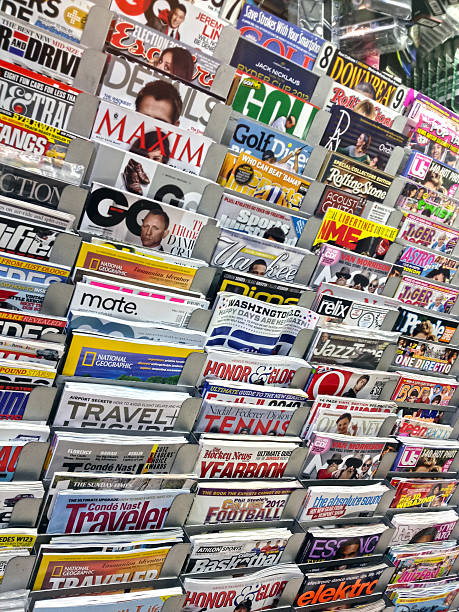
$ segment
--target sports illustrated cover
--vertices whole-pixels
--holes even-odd
[[[79,230],[100,238],[141,246],[158,251],[189,258],[202,228],[207,222],[208,218],[182,209],[145,199],[140,199],[134,195],[108,187],[98,183],[93,183],[85,207],[85,211]]]
[[[170,37],[171,42],[180,41],[193,48],[199,49],[212,56],[225,22],[219,18],[215,13],[212,15],[191,3],[182,4],[169,0],[162,2],[151,0],[147,2],[140,2],[133,4],[126,0],[112,0],[110,7],[112,11],[129,18],[134,18],[136,22]]]
[[[404,402],[430,404],[446,406],[450,405],[454,393],[458,386],[454,378],[438,378],[413,374],[400,373],[401,375],[398,383],[393,393],[392,400],[396,402]]]
[[[73,333],[72,339],[63,368],[63,375],[74,376],[86,376],[116,380],[131,380],[169,384],[177,384],[186,359],[192,352],[203,352],[200,348],[171,345],[155,345],[138,341],[87,335],[80,333]]]
[[[94,163],[90,171],[91,175],[88,182],[97,182],[160,202],[162,202],[188,210],[196,211],[203,193],[207,186],[215,184],[211,181],[171,167],[145,157],[118,149],[114,147],[99,145]]]
[[[397,353],[392,364],[400,368],[407,368],[436,373],[441,374],[448,374],[459,355],[459,348],[450,347],[432,342],[428,342],[424,340],[411,338],[401,336],[398,341]]]
[[[69,116],[73,108],[76,98],[80,91],[70,86],[40,74],[2,60],[0,60],[0,108],[9,112],[19,114],[61,130],[66,129]]]
[[[412,152],[409,157],[401,174],[411,180],[429,189],[437,191],[450,198],[456,198],[459,181],[459,171],[452,167],[442,162],[432,158],[432,155],[428,156],[418,152]]]
[[[263,238],[268,238],[291,246],[295,246],[307,223],[306,217],[297,217],[288,213],[241,198],[228,193],[224,193],[215,216],[222,228],[234,230]]]
[[[181,81],[163,73],[156,71],[153,67],[131,61],[126,57],[122,56],[110,55],[99,93],[99,97],[106,102],[153,116],[166,106],[165,112],[161,114],[163,120],[195,133],[202,134],[208,122],[210,114],[218,100],[199,90],[191,88]]]
[[[326,212],[313,244],[314,247],[326,243],[378,259],[383,259],[390,246],[397,236],[398,232],[397,228],[380,224],[330,207]]]
[[[260,301],[278,305],[292,305],[297,304],[304,288],[299,285],[295,285],[290,283],[283,283],[269,280],[254,274],[243,274],[227,270],[223,270],[216,288],[216,292],[226,291],[227,292],[254,298]]]
[[[317,295],[316,302],[313,306],[313,310],[320,315],[320,324],[325,326],[330,323],[369,329],[380,329],[390,309],[386,307],[360,301],[353,296],[354,299],[347,299],[333,295],[324,292]]]
[[[335,105],[330,110],[331,117],[321,139],[320,144],[328,149],[338,152],[378,170],[384,170],[391,154],[396,147],[405,147],[407,138],[394,131],[375,122],[363,114],[363,110],[356,112]]]
[[[449,480],[445,479],[437,480],[420,479],[398,478],[392,478],[391,483],[396,489],[395,496],[391,504],[391,508],[430,507],[439,507],[446,506],[457,487],[458,483],[456,480]]]
[[[441,312],[450,313],[456,301],[459,294],[459,290],[452,287],[445,287],[420,278],[404,275],[403,274],[393,298],[403,303],[426,308],[434,311]]]
[[[309,253],[308,251],[285,245],[268,239],[255,237],[232,230],[222,229],[212,257],[211,264],[224,269],[231,268],[238,272],[246,272],[278,281],[293,281],[305,255]]]
[[[311,287],[318,287],[323,283],[329,283],[340,287],[344,287],[361,291],[367,294],[378,294],[384,286],[386,278],[391,274],[392,264],[362,256],[328,244],[323,244],[318,252],[318,262],[309,283]]]
[[[102,144],[109,144],[167,165],[195,174],[199,174],[204,160],[212,141],[204,136],[191,133],[175,126],[170,122],[160,121],[142,113],[120,108],[102,101],[99,105],[97,115],[92,130],[91,139]]]
[[[359,369],[346,366],[337,367],[313,364],[312,372],[305,387],[305,390],[311,399],[315,399],[320,395],[327,395],[363,399],[378,399],[386,382],[398,380],[399,375],[395,373]]]
[[[249,118],[256,120],[276,130],[302,139],[306,138],[314,117],[319,109],[314,105],[279,88],[264,82],[254,77],[240,75],[235,77],[232,89],[226,103],[234,110]]]
[[[404,216],[401,222],[398,237],[412,244],[419,245],[438,252],[446,254],[452,254],[459,238],[459,230],[454,228],[437,223],[424,216],[419,216],[409,213]]]
[[[458,326],[458,321],[437,315],[434,312],[426,314],[422,311],[414,308],[400,308],[400,314],[392,330],[415,339],[426,340],[428,341],[449,344]]]
[[[394,120],[399,114],[388,107],[376,102],[374,98],[374,88],[368,83],[360,83],[353,89],[335,82],[324,105],[324,110],[329,110],[336,105],[353,111],[357,113],[362,113],[370,119],[388,128],[392,128]]]
[[[310,181],[299,177],[277,166],[244,153],[237,155],[227,152],[216,182],[227,189],[271,203],[295,210],[300,208],[304,196],[310,185]]]
[[[251,42],[242,36],[238,41],[232,57],[229,63],[237,69],[236,74],[243,77],[252,76],[266,83],[274,86],[305,101],[309,100],[317,84],[319,77],[312,72],[302,68],[293,62],[286,59],[280,58],[278,54]],[[279,129],[275,124],[274,128]]]
[[[112,49],[126,57],[154,67],[159,70],[192,85],[197,88],[209,92],[217,70],[221,63],[206,53],[175,38],[171,39],[168,35],[145,25],[141,25],[136,19],[129,17],[125,15],[116,15],[111,35],[107,41],[108,48]]]
[[[395,263],[400,266],[402,266],[404,271],[413,274],[417,274],[433,281],[433,282],[450,283],[459,266],[459,261],[419,248],[412,246],[406,246],[403,250]]]
[[[239,119],[229,144],[229,149],[237,155],[245,153],[292,173],[302,175],[313,148],[302,141],[291,137],[288,133],[278,131],[264,125],[260,125],[247,119]]]
[[[255,353],[267,355],[288,355],[296,337],[302,329],[314,329],[319,320],[319,316],[308,308],[290,305],[279,306],[271,304],[264,304],[253,298],[242,297],[231,293],[219,292],[214,305],[214,310],[206,331],[208,338],[206,347],[222,347],[250,353]]]
[[[24,3],[18,0],[8,0],[8,2],[2,9],[12,17],[17,17],[23,21],[27,21],[31,25],[36,26],[53,34],[59,36],[72,42],[78,42],[81,38],[85,25],[88,14],[94,3],[89,0],[59,0],[55,2],[43,4],[30,2]]]
[[[322,47],[315,63],[315,69],[330,76],[336,83],[365,94],[373,100],[399,113],[403,111],[403,106],[409,90],[397,80],[386,73],[381,72],[363,62],[346,55],[329,42],[325,42]]]
[[[39,339],[43,334],[52,333],[63,333],[67,323],[67,318],[53,317],[44,315],[34,314],[32,315],[5,310],[0,310],[0,334],[20,338]]]
[[[262,10],[255,5],[244,4],[240,13],[236,26],[243,37],[264,47],[295,63],[304,68],[311,69],[324,41],[313,33],[292,23],[285,21],[274,15]]]
[[[21,21],[0,15],[0,24],[1,39],[0,46],[3,53],[2,59],[12,63],[18,63],[26,68],[49,76],[71,84],[76,74],[84,48],[51,35],[46,32],[41,28],[31,26]]]

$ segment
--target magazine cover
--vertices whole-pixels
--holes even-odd
[[[407,543],[416,544],[448,540],[459,518],[455,511],[451,510],[446,510],[430,513],[411,513],[396,514],[392,519],[392,525],[396,528],[391,542],[391,546]]]
[[[219,349],[206,350],[206,360],[195,386],[200,386],[207,377],[217,378],[225,381],[247,383],[259,385],[289,387],[297,370],[303,367],[308,367],[307,362],[302,359],[287,357],[283,357],[282,362],[275,364],[271,356],[266,356],[254,354],[245,354],[239,351]]]
[[[0,277],[6,279],[11,279],[35,283],[40,283],[45,286],[55,282],[67,282],[70,275],[70,268],[62,265],[44,262],[39,260],[12,254],[0,254]]]
[[[111,338],[74,333],[67,354],[62,373],[65,376],[88,376],[96,378],[105,378],[113,380],[129,380],[170,384],[177,384],[186,359],[192,352],[203,352],[200,348],[169,345],[155,345],[140,341]]]
[[[380,292],[384,286],[386,278],[392,273],[393,268],[392,264],[351,252],[330,244],[323,244],[318,251],[318,261],[309,282],[310,286],[315,288],[324,283],[357,290],[365,293],[365,298],[362,294],[361,299],[366,301],[368,294],[374,295]]]
[[[144,113],[125,109],[101,100],[91,133],[91,140],[103,144],[112,145],[192,174],[199,174],[204,160],[212,142],[209,138],[199,134],[193,134],[187,130],[176,127],[171,121],[160,121]]]
[[[181,289],[190,289],[197,268],[180,266],[161,258],[155,259],[99,245],[83,242],[74,266],[90,270],[111,273],[124,278],[143,281]]]
[[[432,404],[446,406],[450,405],[453,396],[458,384],[454,378],[437,378],[425,375],[409,374],[400,372],[400,378],[391,399],[397,402],[404,402]]]
[[[0,310],[0,334],[20,338],[40,339],[43,334],[54,333],[63,333],[67,323],[67,319],[65,318],[36,314],[31,315],[24,313],[19,313],[12,311],[4,310]]]
[[[459,230],[432,221],[424,216],[419,216],[409,213],[404,216],[401,222],[398,235],[399,238],[413,244],[420,245],[432,250],[449,255],[452,254],[459,238]]]
[[[400,308],[398,319],[394,325],[393,330],[407,336],[418,339],[447,344],[450,343],[459,323],[455,320],[446,316],[437,315],[433,312],[426,313],[422,310],[411,307],[409,308]]]
[[[303,469],[303,476],[309,479],[369,479],[373,478],[383,456],[390,450],[394,450],[396,444],[392,439],[349,436],[340,434],[313,432],[309,442],[309,453]]]
[[[0,24],[3,34],[2,50],[3,54],[2,59],[14,63],[18,63],[30,70],[49,75],[70,84],[76,75],[80,60],[83,53],[83,48],[68,41],[63,40],[45,32],[43,28],[39,28],[7,16],[4,14],[0,16]],[[84,2],[86,0],[77,0],[77,3]]]
[[[271,303],[277,305],[292,305],[297,304],[302,292],[306,289],[304,287],[290,283],[284,283],[273,280],[269,280],[254,274],[243,273],[234,272],[230,270],[222,270],[219,280],[216,287],[216,292],[227,292],[254,298],[259,301]]]
[[[237,123],[229,143],[229,149],[237,155],[241,153],[246,153],[254,157],[295,174],[302,175],[313,148],[302,141],[291,137],[288,133],[273,129],[265,125],[261,125],[250,120],[240,118]]]
[[[183,402],[188,398],[188,394],[156,391],[126,387],[119,388],[107,385],[92,386],[86,383],[65,382],[59,401],[53,424],[57,427],[70,427],[81,428],[88,427],[100,429],[117,429],[143,431],[169,431],[173,428]]]
[[[392,364],[398,367],[402,367],[441,374],[448,374],[456,361],[459,354],[459,349],[424,340],[401,336],[398,341],[397,346],[397,352]]]
[[[377,436],[388,415],[386,412],[371,412],[355,409],[355,406],[350,402],[350,412],[346,411],[344,402],[339,408],[331,408],[323,407],[317,410],[313,418],[309,415],[308,421],[304,424],[301,437],[305,439],[309,439],[311,432],[337,433],[341,435],[356,436],[366,436],[373,437]],[[324,396],[320,396],[321,401]],[[315,410],[314,406],[311,411]]]
[[[399,417],[391,435],[404,436],[413,436],[418,438],[422,438],[436,440],[445,440],[449,439],[453,431],[453,427],[449,425],[429,420],[435,418],[435,421],[439,421],[438,417],[430,417],[422,418],[422,416],[411,416],[411,409],[403,410],[404,416]],[[439,410],[437,415],[442,416]],[[431,411],[427,410],[427,414]],[[423,411],[418,411],[422,414]]]
[[[208,218],[196,213],[165,204],[139,198],[134,195],[97,183],[93,183],[85,207],[84,215],[79,228],[80,231],[100,238],[137,245],[187,258],[191,257],[192,252],[202,227],[207,224]]]
[[[308,488],[306,497],[304,501],[298,517],[299,522],[311,521],[323,519],[336,518],[363,513],[367,515],[375,511],[385,492],[390,490],[388,487],[380,482],[361,486],[336,487],[338,486],[312,486]]]
[[[35,121],[44,123],[59,130],[65,130],[77,96],[80,90],[15,64],[0,60],[0,108],[9,112],[23,115]]]
[[[459,290],[454,288],[436,284],[427,280],[406,275],[402,275],[400,282],[393,297],[403,303],[424,308],[438,312],[450,313],[458,297]]]
[[[394,264],[402,267],[404,271],[413,274],[417,274],[425,278],[444,283],[450,283],[456,272],[459,266],[459,261],[454,259],[413,246],[407,246],[402,251]]]
[[[219,226],[225,229],[231,229],[258,237],[271,239],[290,246],[295,246],[303,231],[306,226],[307,218],[303,217],[297,217],[281,210],[261,205],[254,201],[249,201],[229,193],[224,193],[215,217],[219,222]]]
[[[231,108],[244,116],[258,121],[279,131],[304,140],[308,133],[314,117],[319,109],[314,105],[281,89],[250,76],[239,75],[235,77],[227,103]]]
[[[47,286],[39,282],[30,282],[5,278],[0,278],[0,305],[2,308],[17,311],[36,312],[40,312],[47,290]]]
[[[276,16],[261,9],[255,5],[244,4],[238,18],[236,27],[244,38],[256,43],[305,68],[311,69],[323,43],[323,39],[304,28],[300,28],[296,24],[285,21]]]
[[[56,238],[62,232],[52,227],[44,225],[38,221],[31,219],[27,220],[0,212],[0,251],[10,254],[41,260],[48,261]],[[0,200],[0,211],[2,207],[2,203]]]
[[[323,327],[329,324],[338,324],[346,326],[359,327],[367,329],[380,329],[384,322],[386,317],[389,312],[395,312],[396,309],[355,300],[355,296],[348,300],[334,295],[329,295],[325,289],[323,292],[317,294],[313,309],[320,315],[320,323]]]
[[[323,220],[313,244],[318,252],[318,245],[325,243],[336,246],[378,259],[383,259],[398,233],[397,228],[380,224],[340,210],[329,208],[324,215]]]
[[[337,105],[331,107],[330,112],[331,116],[320,141],[321,145],[332,151],[336,151],[376,169],[383,170],[396,147],[404,147],[408,141],[406,137],[372,120],[363,110],[356,112]]]
[[[154,589],[154,591],[143,592],[135,592],[123,594],[118,593],[111,595],[104,594],[100,595],[91,595],[91,601],[89,605],[95,606],[98,612],[109,612],[115,605],[123,605],[123,612],[138,612],[145,605],[145,610],[149,609],[154,610],[161,610],[165,602],[169,597],[173,597],[181,595],[182,591],[180,587],[173,587],[169,589]],[[71,612],[89,612],[88,603],[78,595],[74,597],[61,597],[56,600],[49,599],[42,601],[37,601],[35,608],[46,612],[70,606]]]
[[[114,12],[134,19],[139,23],[168,36],[173,41],[181,41],[190,47],[199,49],[212,56],[217,44],[222,29],[226,22],[218,18],[216,14],[211,15],[192,3],[178,4],[170,0],[159,2],[155,0],[148,2],[133,5],[125,0],[112,0],[110,8]]]
[[[438,191],[451,198],[456,198],[459,181],[459,171],[452,167],[427,155],[415,151],[411,153],[401,174],[411,180],[433,190]]]
[[[231,268],[238,272],[246,272],[278,281],[293,281],[305,255],[309,255],[309,251],[281,244],[271,240],[247,235],[234,230],[222,229],[211,259],[211,264],[220,268]]]
[[[217,101],[203,91],[191,88],[179,80],[156,70],[152,67],[131,61],[126,56],[109,55],[108,62],[98,96],[106,102],[147,114],[154,112],[161,113],[162,106],[167,101],[167,107],[164,115],[171,119],[170,123],[202,135],[209,120],[210,114]]]
[[[218,183],[227,189],[268,202],[296,210],[300,209],[303,198],[310,185],[309,181],[293,174],[277,166],[242,152],[238,156],[232,153],[227,153],[217,179]]]
[[[459,447],[454,441],[423,441],[422,445],[415,440],[411,439],[401,438],[400,448],[391,471],[404,472],[448,472]]]
[[[315,214],[321,218],[328,208],[338,208],[352,214],[359,214],[366,202],[384,202],[393,180],[392,176],[380,171],[376,165],[370,168],[365,164],[360,163],[354,159],[337,153],[329,153],[318,175],[317,179],[329,187],[344,191],[352,195],[343,202],[337,195],[333,196],[336,191],[329,189],[322,197]],[[333,199],[341,206],[332,206]]]
[[[395,206],[404,211],[422,215],[425,210],[425,215],[432,217],[432,220],[446,225],[453,226],[459,212],[459,201],[448,196],[447,192],[440,191],[436,191],[436,187],[441,177],[437,175],[434,176],[429,173],[423,181],[417,178],[417,183],[407,179],[401,193],[398,197]]]
[[[198,485],[191,509],[187,519],[187,524],[209,524],[233,522],[241,522],[272,521],[280,519],[285,505],[291,493],[301,485],[298,481],[290,481],[274,482],[259,480],[255,482],[243,482],[233,481],[221,483],[201,481]]]
[[[75,220],[75,216],[69,213],[51,209],[51,208],[33,204],[28,202],[0,195],[0,215],[10,220],[22,221],[24,223],[39,224],[43,227],[45,231],[62,232],[72,230]],[[47,243],[47,239],[45,237],[42,242]],[[5,177],[6,182],[10,179]],[[13,148],[12,151],[16,152]]]
[[[12,361],[19,360],[31,362],[39,362],[57,367],[57,364],[64,352],[64,347],[61,343],[55,342],[43,342],[28,339],[22,339],[5,336],[0,336],[0,359],[7,359]]]
[[[308,398],[307,394],[301,390],[292,388],[288,390],[273,387],[265,388],[259,385],[254,385],[249,383],[229,382],[223,382],[209,378],[203,384],[201,394],[203,401],[203,407],[207,407],[215,409],[219,402],[228,403],[234,400],[239,404],[256,404],[257,407],[264,406],[269,407],[290,408],[294,409],[305,405]]]
[[[447,505],[457,487],[458,483],[456,480],[449,480],[445,479],[437,480],[401,478],[391,478],[391,484],[397,489],[390,508],[431,507],[442,507]]]
[[[251,353],[255,353],[267,355],[288,355],[299,332],[303,329],[314,329],[319,321],[319,316],[307,308],[287,305],[281,306],[262,304],[255,299],[235,295],[230,293],[221,292],[217,294],[212,316],[207,328],[208,339],[206,345],[210,347],[221,347]]]
[[[317,365],[313,364],[312,370],[305,389],[311,399],[315,399],[320,395],[331,395],[362,399],[378,399],[383,389],[386,382],[398,380],[399,375],[394,373],[370,370],[364,370],[347,366],[334,366]]]
[[[208,92],[214,79],[216,70],[220,66],[220,62],[212,57],[207,53],[176,38],[171,39],[169,35],[139,23],[136,19],[129,16],[125,12],[122,16],[116,14],[111,35],[107,41],[107,46],[123,56],[141,63],[152,66],[157,69],[192,85],[197,88]]]

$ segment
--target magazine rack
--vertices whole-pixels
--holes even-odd
[[[29,556],[23,556],[15,557],[9,560],[5,568],[5,571],[0,586],[0,593],[17,590],[27,589],[31,578],[36,559],[36,556],[31,555]]]
[[[97,0],[96,4],[90,8],[88,13],[80,42],[80,44],[94,50],[102,50],[105,44],[108,33],[110,28],[114,13],[109,10],[110,3],[109,0]]]
[[[90,165],[92,157],[94,153],[94,142],[76,137],[73,137],[66,151],[65,161],[83,166],[86,168]]]
[[[87,189],[79,186],[68,184],[64,188],[59,199],[57,210],[71,214],[75,216],[74,227],[75,229],[78,225],[87,197]],[[51,253],[52,252],[55,245],[52,246]]]
[[[45,461],[49,446],[48,442],[28,442],[23,446],[18,458],[15,471],[12,480],[16,482],[19,481],[39,481],[42,470]]]
[[[56,387],[48,387],[40,385],[36,385],[31,391],[28,396],[22,419],[24,421],[47,421],[49,417],[56,395],[57,390]]]
[[[12,512],[8,525],[8,527],[21,527],[32,528],[37,525],[43,501],[43,498],[24,498],[17,501],[14,506]]]

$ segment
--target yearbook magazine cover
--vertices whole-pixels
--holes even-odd
[[[459,294],[459,290],[452,287],[446,287],[443,285],[438,285],[422,278],[403,275],[393,297],[401,302],[405,304],[421,307],[438,312],[450,313],[457,300]]]
[[[271,240],[247,235],[235,230],[222,229],[212,256],[211,264],[220,268],[231,268],[237,272],[246,272],[278,281],[293,281],[304,257],[309,254],[309,251],[281,244]]]
[[[199,134],[193,134],[187,130],[177,127],[170,122],[160,121],[140,112],[122,108],[101,100],[91,133],[91,140],[103,144],[111,145],[190,173],[199,175],[204,160],[212,142],[209,138]]]
[[[276,208],[261,205],[254,201],[246,200],[231,193],[224,193],[215,216],[222,228],[235,230],[255,236],[268,238],[272,235],[276,237],[278,242],[291,246],[295,246],[303,231],[306,226],[307,218],[295,216]],[[272,233],[271,228],[276,228]]]
[[[420,445],[415,439],[407,438],[401,438],[401,444],[396,458],[392,467],[392,471],[403,472],[448,472],[451,465],[456,454],[459,449],[459,445],[453,441],[437,440],[433,441],[425,440]]]
[[[403,218],[400,225],[398,237],[412,244],[419,245],[435,251],[449,255],[452,254],[459,238],[459,230],[432,221],[424,216],[419,216],[408,213]]]
[[[440,507],[447,506],[449,501],[456,489],[458,484],[456,480],[443,479],[439,480],[400,478],[395,477],[391,479],[391,483],[396,489],[395,496],[391,504],[391,508],[430,507]]]
[[[398,318],[392,330],[412,338],[447,344],[450,343],[458,326],[458,322],[454,319],[450,318],[446,315],[437,314],[434,312],[425,313],[424,310],[413,307],[404,307],[400,309]]]
[[[332,208],[329,208],[324,215],[323,220],[313,244],[318,252],[318,245],[325,243],[346,249],[362,255],[383,259],[398,233],[397,228],[374,222],[349,213]]]
[[[310,185],[310,181],[295,175],[273,164],[244,153],[237,155],[228,152],[218,175],[217,182],[225,188],[241,194],[246,195],[274,204],[299,211],[304,196]]]
[[[302,175],[312,151],[313,147],[305,144],[302,140],[292,138],[289,133],[280,131],[241,117],[237,122],[236,126],[229,142],[229,149],[237,155],[241,153],[246,153],[292,173]]]
[[[104,75],[101,87],[98,94],[101,99],[109,103],[140,112],[151,111],[154,106],[158,109],[160,102],[167,101],[169,105],[166,111],[172,123],[184,129],[200,134],[204,133],[205,128],[209,120],[210,114],[218,100],[198,89],[193,89],[178,79],[155,70],[153,67],[134,62],[123,56],[109,55],[108,62]]]
[[[456,198],[459,181],[459,171],[452,167],[436,159],[432,159],[433,155],[428,156],[415,151],[411,153],[401,174],[402,175],[427,188],[437,191],[451,198]]]
[[[392,364],[398,367],[408,368],[441,374],[448,374],[456,361],[459,354],[459,350],[440,343],[429,342],[425,340],[412,338],[401,336],[398,341],[397,346],[397,352]]]
[[[412,274],[416,274],[431,280],[446,283],[450,283],[456,272],[459,266],[459,262],[457,260],[413,246],[406,246],[397,259],[395,264],[402,267],[404,271]]]
[[[107,41],[108,48],[130,59],[153,67],[204,91],[209,91],[214,79],[216,70],[222,64],[206,52],[189,45],[177,38],[148,26],[140,24],[137,19],[127,15],[127,11],[122,15],[116,14],[110,36]],[[132,6],[127,9],[132,11]]]
[[[128,380],[169,384],[177,384],[186,359],[192,352],[203,352],[197,347],[186,347],[182,345],[155,345],[139,340],[129,340],[96,336],[80,333],[73,333],[70,345],[63,368],[62,375],[67,376],[85,376],[115,380]]]
[[[227,292],[254,298],[257,300],[277,305],[292,305],[297,304],[305,287],[288,282],[280,282],[273,280],[264,278],[254,274],[234,272],[230,270],[222,270],[221,274],[216,286],[216,292]]]
[[[309,282],[312,287],[317,288],[323,283],[328,283],[342,287],[347,287],[361,291],[367,294],[375,294],[384,286],[386,278],[392,273],[392,267],[390,263],[371,258],[328,244],[323,244],[318,251],[318,261]]]
[[[395,373],[370,370],[363,370],[359,368],[353,368],[349,366],[332,366],[313,364],[312,370],[305,389],[311,399],[315,399],[320,395],[331,395],[362,399],[378,399],[384,387],[385,383],[398,380],[399,375]]]
[[[84,215],[79,228],[81,232],[105,239],[137,245],[187,258],[191,257],[192,252],[202,227],[207,224],[208,218],[193,212],[184,210],[173,206],[144,199],[140,199],[136,196],[98,183],[93,183],[85,207]]]
[[[221,292],[217,294],[212,316],[206,331],[208,338],[206,345],[210,347],[222,347],[250,353],[255,353],[267,355],[288,355],[299,332],[303,329],[314,329],[319,321],[319,316],[308,308],[287,305],[281,306],[260,303],[257,299],[238,296],[231,293]]]
[[[437,377],[400,372],[400,378],[393,393],[392,400],[398,402],[403,402],[431,404],[446,406],[450,404],[455,391],[459,385],[455,378]]]

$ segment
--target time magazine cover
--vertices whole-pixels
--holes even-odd
[[[438,312],[450,313],[456,301],[459,294],[459,290],[452,287],[446,287],[443,285],[438,285],[425,279],[403,275],[393,297],[403,303],[424,308]]]
[[[191,257],[192,252],[201,229],[209,222],[207,217],[169,205],[139,198],[126,192],[120,191],[98,183],[93,183],[85,207],[84,215],[80,225],[80,231],[100,238],[137,245],[187,258]]]
[[[396,402],[403,402],[433,404],[445,406],[450,405],[452,399],[455,391],[459,385],[455,378],[437,377],[400,372],[400,378],[394,391],[391,399]]]
[[[397,345],[397,352],[392,364],[400,368],[401,367],[443,374],[448,374],[456,361],[459,354],[459,348],[450,347],[440,343],[429,342],[421,339],[416,339],[403,336],[399,338]]]
[[[413,246],[406,246],[402,251],[395,262],[397,266],[402,266],[403,270],[412,274],[416,274],[431,280],[446,283],[450,283],[456,272],[459,266],[459,261],[454,259]]]
[[[457,320],[434,312],[425,313],[425,310],[414,307],[404,307],[399,309],[399,315],[394,325],[393,330],[407,336],[418,339],[447,344],[450,343],[458,326]]]
[[[392,275],[392,264],[371,258],[328,244],[323,244],[318,251],[318,261],[309,283],[314,288],[318,287],[323,283],[328,283],[342,287],[347,287],[370,294],[380,293],[388,276]]]
[[[222,270],[215,289],[217,293],[223,291],[254,298],[260,301],[281,305],[293,305],[298,303],[302,292],[306,289],[306,287],[288,282],[282,282],[264,278],[254,274],[234,272],[230,270]]]
[[[155,112],[160,112],[161,103],[168,102],[166,113],[173,123],[182,128],[199,134],[203,134],[210,117],[210,113],[218,100],[200,90],[192,88],[176,78],[155,70],[152,66],[148,66],[131,61],[127,57],[114,55],[110,55],[99,93],[99,97],[106,102],[140,112]]]
[[[291,305],[280,306],[260,303],[256,299],[239,296],[221,291],[217,296],[214,306],[214,310],[206,331],[208,338],[206,345],[210,347],[222,347],[252,353],[271,355],[288,355],[294,343],[297,336],[302,329],[315,329],[320,316],[307,308]]]
[[[398,233],[397,228],[380,224],[330,207],[325,214],[321,225],[312,246],[318,251],[321,244],[326,243],[358,253],[379,259],[383,259]]]
[[[259,237],[274,238],[279,242],[291,246],[295,246],[307,223],[307,218],[293,215],[278,209],[263,205],[253,201],[246,200],[231,193],[224,193],[215,216],[222,228],[235,230]]]
[[[111,145],[190,173],[199,175],[204,160],[212,142],[209,138],[199,134],[194,134],[184,129],[176,127],[172,122],[172,117],[167,121],[159,121],[140,111],[138,112],[100,101],[98,110],[91,133],[91,140],[99,143]]]
[[[399,238],[413,244],[423,246],[434,251],[448,255],[452,254],[459,238],[459,230],[454,228],[437,223],[424,216],[419,216],[409,213],[402,218],[399,230]]]
[[[311,399],[315,399],[320,395],[331,395],[362,399],[378,399],[386,383],[390,381],[397,381],[399,378],[399,374],[372,370],[363,370],[359,368],[353,368],[349,366],[335,366],[312,364],[312,370],[305,389]]]
[[[262,125],[241,117],[237,122],[236,126],[229,142],[229,149],[237,155],[241,153],[246,153],[256,158],[260,159],[292,173],[302,175],[312,151],[313,147],[305,144],[302,140],[292,138],[289,133],[276,130],[266,125]]]
[[[299,211],[304,196],[311,182],[273,164],[244,153],[238,155],[227,153],[217,179],[218,183],[227,189],[281,206]]]

